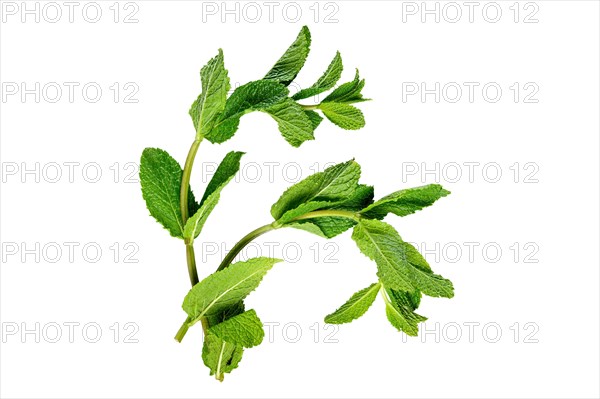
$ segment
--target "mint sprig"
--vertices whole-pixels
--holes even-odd
[[[238,87],[228,96],[230,81],[222,49],[200,71],[201,92],[189,109],[195,134],[183,167],[163,149],[147,148],[142,153],[140,171],[142,194],[151,215],[174,237],[182,239],[185,245],[188,273],[192,287],[184,298],[182,307],[187,317],[174,338],[180,342],[192,325],[201,324],[204,334],[202,360],[216,378],[222,382],[224,375],[238,367],[245,349],[259,345],[264,339],[263,324],[254,309],[246,310],[244,302],[280,260],[262,257],[234,263],[238,254],[250,243],[262,234],[288,227],[305,231],[329,239],[352,229],[352,238],[361,252],[375,262],[374,282],[354,294],[336,310],[325,317],[325,322],[335,324],[349,323],[365,314],[379,295],[384,299],[386,317],[395,328],[409,335],[417,335],[419,323],[427,319],[415,313],[423,295],[451,298],[455,292],[450,281],[434,273],[429,265],[413,246],[403,240],[392,225],[382,221],[389,214],[404,217],[431,205],[450,193],[437,184],[401,190],[374,201],[373,186],[360,183],[361,167],[355,160],[339,163],[310,176],[287,189],[271,207],[272,221],[251,231],[235,244],[214,272],[200,281],[197,273],[194,247],[225,190],[240,168],[243,152],[231,151],[224,157],[198,202],[190,187],[193,166],[201,143],[205,140],[216,144],[225,142],[237,134],[242,116],[255,111],[262,112],[274,120],[283,138],[295,148],[315,138],[314,132],[325,118],[345,130],[356,130],[365,126],[364,114],[354,104],[366,101],[362,93],[365,83],[357,71],[353,80],[335,87],[343,74],[342,56],[337,52],[322,75],[310,86],[290,96],[288,87],[301,71],[310,52],[311,36],[307,27],[303,27],[295,40],[264,77]],[[303,105],[300,101],[329,92],[321,102]]]

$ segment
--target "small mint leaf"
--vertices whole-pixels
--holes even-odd
[[[439,199],[451,193],[438,184],[432,184],[424,186],[401,190],[388,195],[375,202],[364,209],[360,213],[365,217],[375,219],[383,219],[389,212],[399,216],[404,216],[409,215],[426,207],[430,206]]]
[[[338,51],[322,76],[309,88],[301,90],[292,97],[294,100],[298,100],[308,98],[324,92],[332,88],[340,78],[343,70],[343,66],[341,56]]]
[[[210,327],[209,332],[215,335],[223,340],[246,348],[250,348],[260,344],[264,337],[264,332],[262,323],[254,310],[250,310],[229,318],[223,322]]]
[[[368,287],[353,294],[350,299],[334,312],[325,317],[325,322],[331,324],[337,324],[348,323],[362,316],[370,307],[374,301],[380,289],[381,285],[380,283],[374,283]]]
[[[196,131],[200,135],[205,135],[211,130],[214,123],[225,106],[227,95],[230,88],[228,73],[224,66],[223,50],[219,49],[218,55],[212,59],[200,71],[202,87],[202,92],[192,105],[189,111],[191,117]]]
[[[331,102],[323,102],[318,107],[331,122],[344,129],[349,130],[357,130],[365,126],[365,121],[363,113],[357,108],[351,105],[345,103]]]

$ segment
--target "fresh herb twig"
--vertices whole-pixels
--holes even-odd
[[[415,313],[423,294],[436,297],[453,297],[453,287],[451,282],[433,273],[429,265],[413,246],[403,240],[392,226],[382,221],[389,213],[404,217],[428,206],[450,193],[437,184],[398,191],[375,201],[373,187],[359,183],[361,168],[354,160],[338,164],[310,176],[286,190],[270,210],[274,221],[252,231],[238,241],[213,273],[199,282],[193,244],[219,200],[221,192],[239,170],[242,152],[230,152],[223,159],[198,202],[190,188],[193,165],[201,142],[221,143],[231,138],[237,131],[241,117],[249,112],[258,111],[268,114],[275,120],[284,139],[295,148],[314,137],[314,131],[325,117],[343,129],[354,130],[362,128],[365,124],[363,113],[353,105],[367,100],[361,94],[366,81],[360,79],[357,70],[353,80],[335,87],[342,74],[342,60],[338,51],[324,73],[313,85],[290,96],[287,86],[296,78],[307,58],[311,41],[309,30],[304,26],[294,42],[263,78],[240,86],[228,97],[230,85],[222,50],[201,69],[202,91],[189,111],[196,133],[183,168],[165,150],[146,148],[141,157],[140,174],[143,196],[150,214],[168,230],[171,235],[184,240],[189,277],[192,286],[182,305],[188,316],[174,338],[180,342],[191,326],[201,321],[204,332],[202,360],[219,381],[239,365],[244,349],[260,344],[264,336],[263,326],[255,311],[245,309],[244,300],[259,284],[268,271],[281,260],[269,258],[256,258],[234,263],[241,250],[251,242],[269,231],[291,226],[327,238],[332,238],[352,228],[352,237],[359,249],[377,264],[377,281],[352,295],[339,309],[325,317],[326,323],[346,323],[358,318],[368,310],[379,292],[383,298],[387,317],[393,326],[409,335],[417,335],[418,323],[426,319]],[[313,105],[301,104],[296,101],[316,96],[332,89],[322,101]]]

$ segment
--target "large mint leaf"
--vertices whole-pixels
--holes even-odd
[[[418,323],[426,321],[427,318],[414,312],[418,307],[420,299],[420,292],[416,291],[411,293],[386,289],[384,297],[386,308],[386,315],[391,324],[399,330],[404,332],[410,336],[418,336]]]
[[[283,55],[266,75],[263,79],[273,80],[281,83],[286,86],[294,80],[304,65],[310,49],[311,39],[310,33],[307,27],[303,26],[296,39]]]
[[[274,265],[282,260],[270,258],[260,257],[243,262],[237,262],[222,270],[211,274],[193,287],[185,297],[182,307],[191,319],[190,326],[205,316],[210,317],[221,313],[242,300],[257,287],[264,276]]]
[[[228,92],[230,88],[228,73],[224,66],[223,51],[219,49],[218,55],[212,59],[200,71],[202,87],[202,92],[192,105],[189,112],[198,135],[204,135],[210,131],[214,123],[225,106]]]
[[[453,287],[451,282],[438,275],[433,274],[428,264],[413,246],[403,241],[395,229],[388,224],[378,220],[370,220],[362,219],[354,228],[352,237],[361,251],[377,263],[379,280],[387,287],[399,291],[413,292],[417,289],[430,296],[451,298],[453,294]]]
[[[325,98],[322,102],[352,103],[356,102],[367,101],[363,97],[361,92],[365,84],[365,80],[359,78],[359,72],[357,68],[354,80],[343,84],[338,87]]]
[[[227,342],[213,334],[209,332],[205,337],[202,352],[202,358],[204,363],[210,370],[210,375],[215,375],[216,380],[223,381],[225,373],[229,373],[239,366],[243,353],[243,346]]]
[[[180,193],[181,181],[183,172],[178,162],[165,151],[157,148],[146,148],[142,154],[140,164],[140,179],[143,197],[152,216],[166,228],[173,237],[183,238],[183,222],[180,210]],[[196,212],[199,207],[190,188],[188,195],[189,212]]]
[[[313,134],[314,128],[313,122],[305,112],[295,101],[290,98],[286,99],[268,108],[263,110],[273,117],[277,121],[279,130],[288,143],[295,147],[299,147],[305,141],[315,139]]]
[[[322,76],[309,88],[301,90],[292,97],[294,100],[298,100],[308,98],[324,92],[332,88],[340,78],[343,70],[343,66],[341,57],[339,50]]]
[[[320,203],[324,206],[351,196],[356,188],[358,180],[360,176],[360,166],[353,160],[347,162],[338,164],[330,167],[321,172],[312,175],[287,189],[275,204],[271,207],[271,213],[275,220],[279,219],[287,212],[295,209],[302,205],[310,202],[315,203]],[[315,209],[312,204],[306,208],[307,210],[311,208]]]
[[[438,184],[431,184],[425,186],[407,189],[398,191],[384,197],[362,210],[361,214],[367,218],[382,219],[390,212],[399,216],[405,216],[413,213],[431,205],[437,200],[450,194],[451,193]]]
[[[212,130],[204,136],[213,143],[221,143],[229,139],[234,135],[238,128],[241,117],[245,114],[254,111],[263,110],[270,107],[286,98],[289,92],[287,88],[276,81],[261,80],[248,83],[237,88],[226,101],[224,109],[222,113],[213,126]]]
[[[327,216],[301,220],[288,224],[288,226],[304,230],[328,238],[334,237],[353,227],[357,223],[353,219],[338,217]],[[348,198],[319,209],[328,209],[354,211],[358,211],[364,208],[373,202],[373,187],[359,184],[352,195]]]
[[[238,171],[240,166],[240,159],[244,153],[232,151],[226,155],[220,164],[208,185],[206,189],[198,210],[193,216],[188,219],[184,227],[183,237],[189,243],[193,242],[194,238],[199,235],[208,217],[220,199],[220,194],[223,188],[228,184]]]
[[[341,324],[350,322],[362,316],[370,307],[374,301],[381,287],[381,283],[374,283],[368,287],[353,294],[350,299],[334,312],[325,317],[325,322],[332,324]]]
[[[365,126],[365,121],[363,113],[357,108],[351,105],[345,103],[329,102],[325,102],[317,106],[331,122],[344,129],[349,130],[357,130]]]
[[[254,310],[250,310],[232,317],[221,323],[210,327],[209,332],[227,342],[239,345],[245,348],[250,348],[260,344],[264,337],[264,332],[262,323]]]

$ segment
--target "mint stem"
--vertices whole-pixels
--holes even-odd
[[[285,224],[280,224],[275,222],[258,228],[249,233],[236,243],[230,252],[225,257],[219,266],[217,270],[218,271],[222,270],[231,264],[235,258],[243,249],[247,245],[252,241],[261,235],[269,231],[284,227],[288,227],[287,224],[300,220],[310,219],[320,217],[341,217],[358,221],[361,216],[354,212],[339,210],[320,210],[316,211],[310,212],[295,218]]]
[[[200,144],[202,140],[202,136],[196,138],[192,144],[188,153],[184,166],[180,190],[180,210],[182,217],[184,226],[189,217],[189,208],[188,199],[189,185],[194,161]],[[196,265],[193,244],[186,244],[186,257],[191,285],[193,286],[199,282]]]
[[[239,241],[234,246],[225,257],[217,269],[219,271],[229,266],[242,249],[252,241],[261,235],[269,231],[279,228],[280,226],[275,225],[275,223],[272,223],[258,228],[249,233],[245,236]]]
[[[183,170],[180,191],[180,210],[184,226],[189,217],[189,210],[188,197],[190,181],[193,166],[196,155],[203,138],[202,136],[197,134],[196,138],[190,147]],[[186,258],[189,276],[192,287],[199,282],[195,258],[195,253],[193,243],[186,243]],[[189,317],[182,325],[174,338],[180,343],[189,328]],[[203,319],[202,324],[204,333],[206,334],[208,328],[207,324]]]

